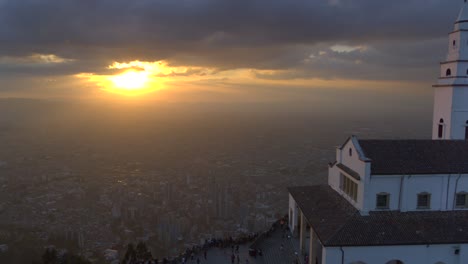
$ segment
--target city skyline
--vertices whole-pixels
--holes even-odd
[[[0,0],[0,263],[59,263],[50,259],[82,258],[82,263],[128,264],[140,259],[169,258],[173,263],[202,254],[201,248],[215,257],[207,260],[205,251],[202,264],[229,258],[234,263],[234,244],[242,245],[236,261],[251,260],[255,263],[334,263],[375,263],[360,253],[345,256],[344,249],[327,252],[317,245],[331,246],[319,233],[335,222],[332,232],[342,232],[344,214],[357,221],[382,210],[433,210],[437,214],[446,209],[465,210],[468,206],[466,165],[458,155],[465,155],[466,140],[468,135],[467,49],[468,1],[416,0],[376,1],[362,0],[272,1],[250,0],[137,0]],[[385,264],[399,264],[412,262],[391,254]],[[461,248],[447,246],[451,258],[458,258]],[[334,258],[320,262],[322,253]],[[375,224],[382,228],[385,218]],[[419,233],[417,222],[412,233]],[[313,213],[315,209],[323,209],[324,213]],[[356,240],[361,233],[348,237]],[[394,164],[389,171],[385,164]],[[464,257],[468,244],[461,251]],[[425,244],[421,249],[431,251]]]

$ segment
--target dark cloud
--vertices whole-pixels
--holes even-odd
[[[88,72],[103,71],[112,61],[147,60],[152,61],[166,59],[173,65],[210,66],[221,70],[236,68],[281,69],[296,69],[304,74],[343,76],[366,76],[378,69],[399,72],[410,67],[421,66],[427,69],[426,61],[432,63],[444,53],[440,40],[451,28],[451,24],[455,19],[462,1],[419,0],[370,1],[366,0],[268,0],[181,0],[177,1],[157,0],[0,0],[0,56],[26,56],[32,53],[55,54],[62,57],[77,60],[69,65],[37,68],[28,66],[0,66],[0,70],[11,72],[23,71],[32,74]],[[303,61],[311,54],[337,43],[352,45],[367,45],[373,48],[364,54],[356,52],[337,54],[304,66]],[[367,68],[356,67],[355,60],[360,60]],[[393,77],[384,73],[379,78]]]

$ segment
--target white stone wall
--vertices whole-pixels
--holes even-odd
[[[295,231],[296,226],[299,220],[299,211],[297,207],[297,205],[291,194],[289,194],[289,200],[288,219],[292,219],[291,220],[288,224],[291,232],[294,233]],[[291,213],[292,211],[292,215]]]
[[[460,31],[449,34],[449,41],[448,46],[447,61],[452,61],[456,60],[460,58],[466,58],[466,53],[468,49],[467,43],[467,39],[466,34],[460,34],[463,32]],[[455,44],[454,46],[454,42],[455,40]],[[445,75],[440,75],[443,76]]]
[[[440,78],[438,81],[438,86],[449,86],[447,87],[439,87],[435,88],[434,110],[433,123],[433,139],[439,139],[438,134],[439,119],[444,118],[444,135],[442,139],[465,139],[465,129],[467,125],[468,117],[468,77],[468,44],[468,31],[455,31],[449,35],[448,51],[446,61],[440,65]],[[457,29],[459,26],[468,27],[468,23],[455,24]],[[465,5],[466,10],[461,12],[465,15],[468,15],[468,10]],[[447,69],[450,69],[451,73],[450,76],[446,76]]]
[[[452,97],[453,87],[438,87],[440,88],[435,88],[434,101],[433,127],[432,139],[438,139],[438,128],[440,119],[444,119],[444,131],[442,139],[450,139],[451,116],[452,110],[451,104],[452,106],[452,101],[453,95]]]
[[[468,244],[449,244],[445,245],[426,245],[404,246],[391,246],[369,247],[344,247],[340,249],[340,247],[324,248],[322,254],[322,264],[353,264],[357,263],[374,264],[386,264],[393,260],[399,260],[406,264],[438,264],[442,263],[449,264],[463,264],[468,263]],[[455,252],[456,247],[460,249],[459,253],[457,256]]]
[[[370,172],[370,163],[361,160],[359,154],[360,150],[356,147],[357,145],[354,138],[349,139],[342,148],[337,148],[337,162],[343,164],[356,172],[360,175],[361,179],[360,181],[353,179],[355,178],[350,177],[354,182],[358,184],[358,192],[357,201],[355,201],[346,195],[340,188],[340,172],[346,175],[346,173],[342,171],[336,166],[329,168],[328,183],[333,189],[339,193],[358,209],[365,211],[366,198],[366,189],[365,191],[366,181],[368,180]],[[351,155],[349,154],[351,149]]]
[[[376,194],[383,192],[390,194],[390,210],[413,211],[417,211],[417,193],[427,192],[431,194],[431,206],[430,210],[454,210],[455,193],[460,192],[468,192],[468,174],[439,174],[435,175],[393,175],[383,176],[381,175],[371,176],[369,184],[367,188],[369,195],[369,210],[376,210]],[[402,187],[400,193],[400,186]]]
[[[465,139],[465,129],[467,125],[468,117],[468,87],[462,88],[457,87],[453,89],[452,113],[451,126],[451,139]]]
[[[460,174],[410,175],[370,175],[372,163],[361,160],[353,140],[349,140],[342,148],[337,148],[337,153],[338,163],[341,163],[359,173],[361,177],[360,182],[350,177],[354,182],[358,183],[358,198],[356,202],[346,195],[340,188],[340,173],[347,175],[336,166],[329,168],[328,183],[331,187],[346,199],[365,215],[370,211],[376,210],[376,195],[380,193],[386,193],[390,194],[389,210],[413,211],[417,210],[417,194],[426,192],[431,194],[431,206],[430,210],[454,210],[455,193],[460,192],[468,192],[468,174],[458,175]],[[351,148],[352,156],[348,155]]]

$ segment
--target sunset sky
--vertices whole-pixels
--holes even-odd
[[[354,92],[377,94],[392,94],[429,97],[438,72],[438,63],[444,58],[447,48],[447,35],[451,30],[461,5],[461,0],[269,0],[170,0],[0,0],[0,97],[65,98],[144,97],[148,99],[175,101],[236,101],[247,102],[303,99],[305,95],[324,95],[331,97]]]

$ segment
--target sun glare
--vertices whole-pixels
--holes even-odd
[[[122,74],[115,76],[110,77],[110,79],[115,86],[116,88],[128,90],[130,91],[144,89],[148,81],[148,73],[144,71],[137,72],[135,71],[127,71]]]
[[[86,80],[91,84],[97,85],[101,91],[127,96],[140,96],[155,92],[166,88],[169,83],[173,85],[175,80],[179,83],[191,83],[213,77],[216,69],[199,67],[171,66],[165,61],[156,61],[152,62],[135,60],[128,62],[115,62],[107,66],[109,74],[83,73],[77,74],[76,77]],[[116,70],[120,73],[115,73]]]

